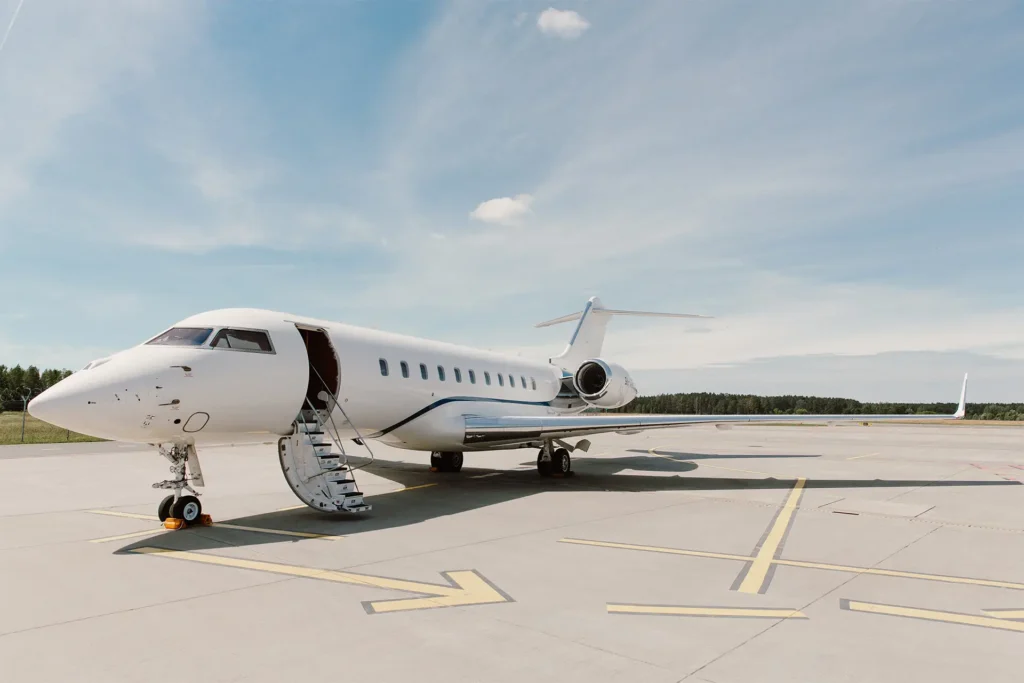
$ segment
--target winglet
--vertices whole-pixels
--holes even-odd
[[[959,403],[956,411],[953,416],[956,419],[961,419],[965,417],[966,411],[967,374],[965,372]]]

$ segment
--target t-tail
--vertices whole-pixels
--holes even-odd
[[[706,319],[712,316],[690,314],[668,313],[609,309],[604,308],[599,298],[591,297],[582,311],[539,323],[535,327],[545,327],[561,323],[579,320],[565,350],[561,354],[550,359],[551,363],[556,363],[569,373],[574,373],[584,361],[600,356],[608,322],[612,316],[631,316]]]

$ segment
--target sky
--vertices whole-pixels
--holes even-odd
[[[711,321],[616,319],[610,326],[603,355],[631,369],[643,394],[670,391],[798,392],[873,400],[956,400],[963,372],[970,372],[972,401],[1024,401],[1024,6],[1015,0],[884,0],[756,3],[727,0],[552,1],[308,0],[139,1],[0,0],[0,318],[0,363],[72,368],[144,340],[197,311],[234,306],[267,308],[542,358],[561,351],[572,326],[535,329],[532,324],[578,310],[595,294],[609,307],[707,314]]]

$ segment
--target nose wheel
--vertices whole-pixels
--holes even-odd
[[[210,516],[202,514],[202,506],[197,493],[192,487],[192,483],[202,487],[204,483],[199,465],[197,453],[194,446],[174,444],[167,448],[161,446],[159,452],[171,462],[170,471],[174,478],[153,484],[153,488],[174,490],[173,494],[165,497],[158,506],[157,517],[168,528],[176,529],[197,524],[211,524]],[[182,495],[183,491],[188,491],[190,495]]]

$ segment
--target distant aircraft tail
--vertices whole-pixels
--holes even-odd
[[[552,363],[556,363],[572,374],[586,360],[600,355],[608,322],[612,316],[668,317],[677,318],[705,319],[712,317],[692,314],[666,313],[605,309],[598,297],[591,297],[583,311],[539,323],[535,327],[545,327],[575,320],[579,321],[567,346],[561,354],[550,359]]]

